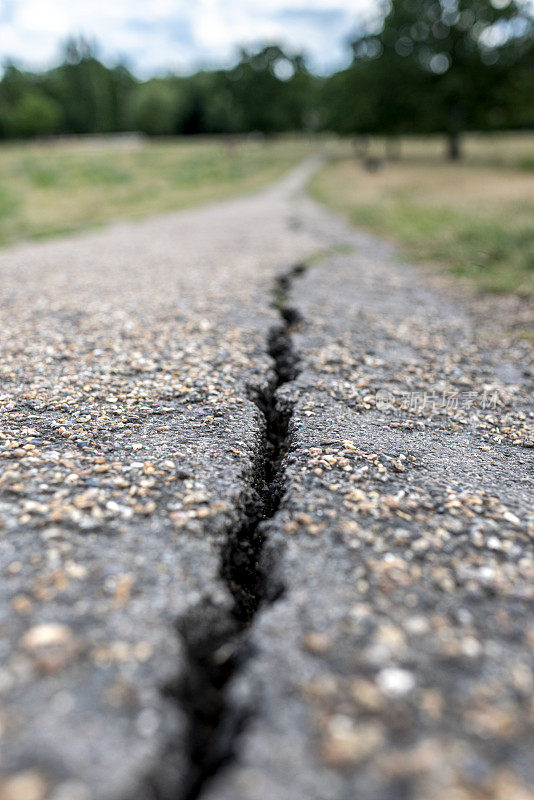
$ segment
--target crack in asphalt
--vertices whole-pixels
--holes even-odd
[[[235,708],[225,690],[231,678],[235,677],[249,656],[248,635],[255,616],[262,605],[274,602],[283,593],[284,587],[274,583],[262,569],[261,559],[264,543],[263,523],[276,515],[284,491],[283,476],[281,466],[286,448],[291,411],[281,407],[277,400],[277,390],[286,383],[295,379],[298,373],[298,361],[292,345],[291,331],[302,321],[300,313],[289,304],[289,294],[295,279],[306,270],[306,266],[300,263],[276,278],[272,293],[272,305],[280,315],[280,323],[269,330],[268,351],[274,362],[276,378],[272,385],[261,393],[255,392],[252,398],[261,414],[265,424],[262,448],[259,454],[251,501],[245,511],[243,525],[230,532],[221,552],[221,575],[235,602],[231,613],[211,602],[204,602],[192,609],[179,621],[178,631],[185,650],[185,669],[180,682],[166,688],[166,694],[186,713],[188,720],[188,773],[180,778],[180,785],[169,795],[159,792],[157,800],[199,800],[207,784],[221,768],[234,758],[237,738],[254,712],[252,708]]]

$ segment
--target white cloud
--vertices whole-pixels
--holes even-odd
[[[305,50],[313,65],[321,69],[336,68],[349,57],[345,42],[354,29],[356,21],[376,7],[376,0],[269,0],[268,8],[264,0],[153,0],[88,0],[78,3],[67,0],[0,0],[0,50],[4,56],[34,67],[44,67],[57,60],[60,44],[69,35],[82,34],[97,41],[105,58],[112,60],[123,55],[138,73],[147,74],[155,70],[195,68],[199,65],[226,64],[233,60],[237,47],[269,41],[277,41],[295,50]]]

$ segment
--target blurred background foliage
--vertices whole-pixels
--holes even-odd
[[[450,272],[481,290],[522,295],[530,306],[534,292],[534,0],[386,0],[373,23],[353,34],[350,66],[328,77],[312,74],[303,57],[271,44],[257,51],[242,51],[232,68],[199,71],[188,76],[167,74],[140,81],[124,64],[108,65],[99,60],[97,47],[80,38],[66,42],[59,66],[40,73],[27,72],[12,64],[5,65],[0,85],[0,244],[58,234],[122,219],[132,219],[264,187],[319,146],[329,156],[309,187],[314,196],[353,222],[399,244],[406,257]],[[522,316],[517,325],[532,336],[531,310],[526,323]]]
[[[278,46],[267,46],[258,52],[243,51],[236,66],[184,76],[169,75],[140,82],[124,65],[106,66],[97,58],[97,49],[81,38],[66,43],[61,65],[47,71],[33,74],[8,63],[0,83],[0,137],[5,139],[55,135],[139,131],[149,135],[271,133],[326,130],[343,134],[383,134],[390,137],[393,153],[395,138],[405,134],[444,133],[448,139],[448,154],[453,159],[461,156],[461,136],[464,131],[491,131],[534,127],[534,21],[532,7],[512,0],[393,0],[382,7],[383,13],[374,28],[360,30],[352,43],[353,61],[347,69],[325,78],[310,73],[302,56],[286,53]]]

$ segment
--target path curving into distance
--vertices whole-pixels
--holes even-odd
[[[534,570],[532,500],[532,366],[527,345],[510,344],[504,352],[484,346],[463,306],[434,293],[418,270],[400,262],[389,246],[350,229],[302,196],[302,188],[317,163],[311,161],[262,193],[45,243],[18,245],[0,254],[2,341],[0,355],[0,654],[1,800],[427,800],[524,800],[534,793]]]

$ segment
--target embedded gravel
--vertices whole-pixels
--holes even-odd
[[[254,654],[231,687],[234,704],[256,702],[256,715],[239,742],[237,761],[215,779],[205,796],[211,800],[353,800],[417,800],[526,799],[534,796],[534,569],[532,343],[510,342],[488,352],[461,302],[451,303],[426,288],[422,273],[401,262],[391,248],[370,237],[352,233],[307,205],[300,225],[323,231],[341,251],[313,264],[303,277],[295,276],[287,303],[298,311],[290,332],[300,374],[278,391],[279,406],[291,414],[282,481],[285,493],[276,517],[267,523],[266,567],[271,579],[285,585],[285,595],[258,615],[251,635]]]
[[[275,396],[280,418],[290,419],[275,477],[283,496],[274,517],[261,523],[267,598],[248,627],[246,656],[222,692],[235,717],[246,708],[248,720],[234,746],[234,759],[201,787],[204,800],[482,800],[526,800],[534,796],[534,571],[532,497],[532,344],[511,342],[486,350],[465,303],[446,300],[427,287],[422,273],[400,262],[390,247],[352,230],[297,194],[314,164],[305,164],[272,189],[255,196],[46,244],[21,246],[1,254],[2,306],[0,490],[2,598],[0,687],[3,746],[0,800],[148,800],[180,796],[180,782],[188,769],[188,715],[160,689],[187,669],[180,626],[215,605],[231,616],[232,596],[220,573],[220,548],[233,531],[245,524],[266,457],[265,418],[256,401],[284,379]],[[284,273],[290,276],[278,299],[297,364],[283,377],[269,354],[269,332],[281,319],[270,305],[273,280]],[[297,261],[321,250],[304,275],[290,272]],[[285,587],[273,597],[268,585]]]
[[[176,627],[182,618],[209,603],[231,611],[233,600],[220,575],[220,550],[228,531],[240,526],[252,497],[258,460],[262,455],[264,421],[252,398],[274,380],[273,362],[267,351],[268,330],[279,318],[270,305],[273,275],[318,246],[315,236],[292,227],[293,194],[313,166],[307,163],[267,192],[135,224],[121,223],[103,231],[40,244],[22,245],[3,252],[0,261],[2,280],[0,378],[0,572],[2,576],[0,623],[0,727],[3,734],[1,800],[80,800],[153,796],[142,779],[171,786],[186,768],[186,716],[159,691],[184,669],[184,652]],[[163,756],[172,748],[171,766]]]

